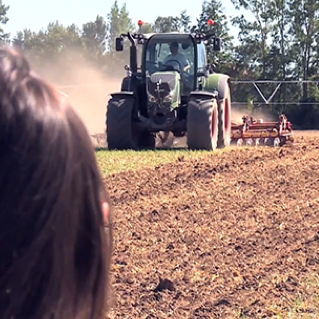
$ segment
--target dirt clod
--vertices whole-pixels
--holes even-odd
[[[173,282],[171,280],[167,279],[158,278],[160,279],[158,286],[154,289],[154,292],[161,292],[165,290],[174,291],[175,291],[175,287]]]

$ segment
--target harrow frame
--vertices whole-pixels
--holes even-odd
[[[261,119],[256,120],[250,115],[243,116],[241,123],[232,120],[231,129],[231,143],[238,146],[247,145],[261,145],[272,146],[277,147],[282,146],[289,141],[293,141],[293,134],[292,125],[284,114],[281,114],[278,122],[265,122]]]

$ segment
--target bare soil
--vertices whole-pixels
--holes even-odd
[[[213,155],[191,160],[180,158],[178,162],[151,169],[110,176],[105,180],[114,208],[114,248],[112,274],[113,293],[111,318],[244,318],[275,318],[278,312],[285,313],[292,307],[299,296],[309,301],[318,289],[311,280],[319,269],[319,140],[318,136],[306,137],[299,135],[294,143],[279,149],[267,147],[251,148],[244,150],[235,149],[217,156]],[[314,304],[308,303],[306,309],[299,310],[314,315],[317,311]]]

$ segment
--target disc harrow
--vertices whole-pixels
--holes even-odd
[[[278,122],[264,122],[262,118],[257,120],[250,116],[243,116],[241,123],[232,120],[231,129],[231,143],[240,146],[255,146],[262,145],[267,146],[280,147],[284,145],[289,141],[293,142],[293,134],[292,125],[284,114],[281,114]]]

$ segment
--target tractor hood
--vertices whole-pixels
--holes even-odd
[[[160,71],[152,74],[148,82],[147,88],[149,105],[152,104],[156,104],[163,107],[175,108],[179,106],[180,102],[180,80],[181,78],[179,73],[175,71]]]

